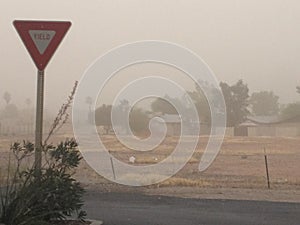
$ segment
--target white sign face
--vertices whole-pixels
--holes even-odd
[[[55,31],[51,30],[29,30],[29,33],[32,39],[40,54],[43,55],[49,44],[53,38],[56,33]]]

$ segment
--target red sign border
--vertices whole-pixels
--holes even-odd
[[[44,70],[67,32],[72,24],[70,21],[45,21],[23,20],[14,20],[13,24],[30,55],[34,62],[38,70]],[[28,30],[52,30],[56,32],[45,51],[41,56],[31,37]]]

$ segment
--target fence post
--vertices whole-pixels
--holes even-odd
[[[265,163],[266,171],[267,181],[268,189],[270,189],[270,181],[269,174],[268,161],[266,152],[266,148],[264,146],[264,155]]]

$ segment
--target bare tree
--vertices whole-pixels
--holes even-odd
[[[8,106],[9,102],[10,104],[11,98],[11,94],[10,93],[6,91],[3,96],[3,98]]]

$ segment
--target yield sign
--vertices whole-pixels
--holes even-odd
[[[35,64],[38,70],[44,70],[57,48],[67,32],[71,25],[71,22],[59,21],[29,21],[15,20],[13,24],[27,49]]]

